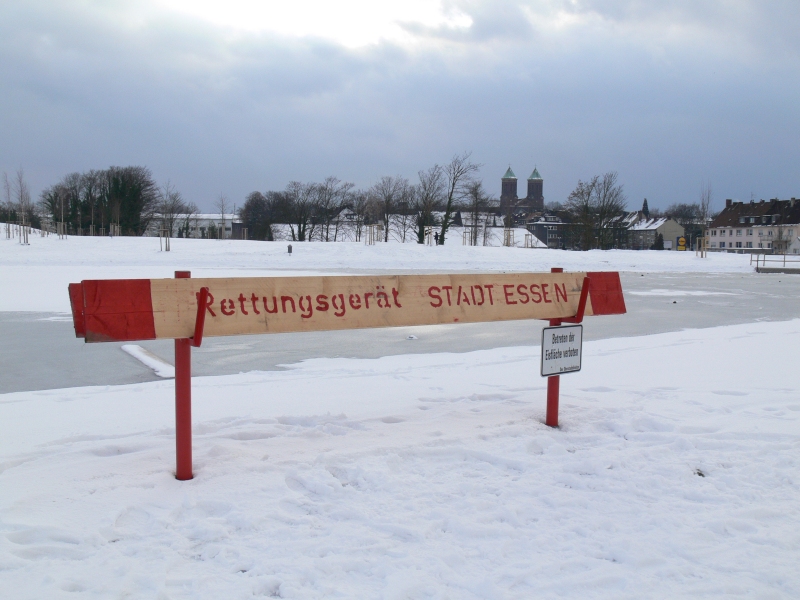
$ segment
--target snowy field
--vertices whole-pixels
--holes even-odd
[[[753,273],[748,256],[715,253],[702,260],[692,252],[618,251],[569,252],[561,250],[462,246],[457,235],[444,246],[425,246],[416,244],[380,243],[370,247],[360,243],[294,243],[291,256],[287,251],[288,242],[259,242],[255,241],[172,239],[170,252],[159,252],[159,238],[105,238],[71,237],[63,241],[52,235],[45,238],[31,236],[29,246],[21,246],[14,240],[0,239],[0,278],[4,288],[18,292],[0,294],[0,311],[69,312],[68,300],[64,291],[68,283],[88,279],[173,277],[175,270],[190,270],[195,277],[336,274],[352,273],[548,271],[555,266],[574,271],[607,270],[634,272],[666,272]]]
[[[195,480],[174,480],[174,381],[0,393],[0,597],[5,598],[543,598],[800,598],[800,480],[800,408],[796,372],[800,318],[589,341],[584,344],[583,371],[561,378],[561,428],[543,426],[546,382],[539,376],[539,348],[533,345],[487,349],[464,353],[404,354],[373,359],[319,358],[288,365],[287,369],[193,379]],[[290,258],[283,243],[173,240],[172,253],[158,253],[157,239],[50,238],[32,238],[29,248],[0,239],[0,311],[67,311],[66,283],[96,277],[167,277],[176,269],[190,269],[196,276],[334,273],[525,270],[620,270],[625,272],[754,277],[746,256],[661,252],[576,252],[454,246],[295,244]],[[729,289],[668,291],[662,285],[638,288],[637,302],[730,302]],[[768,275],[763,286],[778,285]]]
[[[16,598],[125,597],[180,598],[247,598],[258,595],[291,598],[648,598],[713,597],[795,598],[800,596],[800,509],[797,504],[800,462],[800,411],[793,349],[800,345],[800,321],[754,324],[586,343],[583,372],[562,378],[561,430],[544,427],[545,385],[537,373],[538,348],[510,348],[464,354],[409,355],[373,360],[314,360],[284,371],[194,380],[195,480],[181,484],[170,475],[174,464],[172,382],[18,393],[0,396],[0,588]],[[771,351],[752,352],[754,344]]]

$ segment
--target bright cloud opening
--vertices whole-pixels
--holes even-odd
[[[410,41],[411,37],[402,25],[411,24],[427,27],[468,28],[472,23],[471,18],[464,14],[444,7],[442,2],[426,0],[406,0],[402,2],[376,2],[368,0],[346,0],[334,3],[311,0],[297,0],[291,3],[267,2],[262,3],[249,0],[230,0],[222,3],[217,0],[162,0],[161,4],[167,9],[207,21],[218,26],[253,32],[268,31],[283,35],[304,37],[309,36],[330,39],[347,47],[357,47],[372,44],[381,40]]]

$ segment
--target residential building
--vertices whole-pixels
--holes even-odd
[[[789,254],[800,254],[800,201],[794,198],[787,200],[776,199],[765,201],[735,202],[730,199],[726,200],[726,206],[710,223],[705,233],[706,246],[709,251],[744,253]]]
[[[677,248],[678,239],[684,236],[684,228],[676,221],[670,217],[650,218],[642,211],[635,211],[628,214],[622,219],[627,228],[627,247],[636,250],[644,250],[653,248],[660,233],[663,238],[664,244],[664,250],[672,250]]]
[[[546,213],[541,216],[530,219],[526,226],[527,230],[534,234],[537,238],[549,248],[554,248],[558,249],[564,247],[564,229],[567,225],[556,215]]]

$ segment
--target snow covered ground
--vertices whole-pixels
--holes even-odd
[[[254,241],[173,239],[170,252],[160,252],[158,238],[111,238],[71,237],[63,241],[53,235],[43,238],[32,235],[29,246],[21,246],[14,240],[0,239],[0,280],[11,293],[0,293],[0,311],[68,312],[69,308],[65,290],[68,283],[87,279],[172,277],[175,270],[190,270],[195,277],[290,275],[381,272],[549,271],[555,265],[571,271],[591,270],[612,270],[632,272],[673,272],[752,273],[748,255],[714,253],[701,260],[693,252],[619,251],[570,252],[561,250],[463,246],[455,238],[443,246],[425,246],[416,244],[380,243],[370,247],[360,243],[292,243],[292,255],[287,252],[288,242],[258,242]]]
[[[394,356],[375,360],[315,359],[285,370],[194,380],[195,480],[183,483],[174,480],[172,384],[168,381],[126,386],[14,393],[0,396],[0,588],[16,598],[108,597],[207,598],[270,596],[289,598],[623,598],[730,597],[795,598],[800,595],[799,412],[793,349],[800,343],[800,322],[761,323],[586,343],[583,372],[562,378],[561,430],[544,427],[545,384],[538,374],[538,348],[523,347],[454,354]],[[770,351],[752,353],[754,343]]]
[[[800,408],[796,372],[800,319],[734,325],[584,342],[583,371],[561,378],[561,428],[544,427],[545,382],[539,375],[539,347],[532,345],[454,353],[404,354],[371,359],[319,358],[288,365],[287,369],[193,379],[195,480],[175,481],[173,381],[0,393],[0,597],[19,598],[553,598],[800,597],[800,489]],[[168,277],[176,269],[191,269],[195,275],[496,270],[599,269],[662,274],[656,285],[638,287],[631,301],[694,307],[734,304],[743,296],[730,285],[697,289],[697,277],[757,277],[765,298],[781,279],[751,274],[747,256],[659,252],[568,252],[522,249],[343,244],[295,244],[290,258],[283,243],[174,240],[171,253],[159,253],[156,239],[32,238],[28,248],[0,239],[0,311],[67,311],[66,283],[94,277]],[[681,313],[652,312],[642,303],[642,313],[661,320]],[[681,273],[695,273],[690,288]]]

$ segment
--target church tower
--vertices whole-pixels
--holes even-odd
[[[516,201],[518,198],[517,183],[517,179],[510,166],[509,167],[501,180],[501,200],[506,199]]]
[[[540,212],[544,210],[543,185],[543,180],[540,175],[536,166],[527,181],[527,193],[526,200],[532,211]]]
[[[500,212],[504,215],[510,215],[517,203],[517,177],[511,169],[511,165],[508,165],[508,170],[501,180],[502,187],[500,193]],[[505,218],[511,218],[507,216]]]

